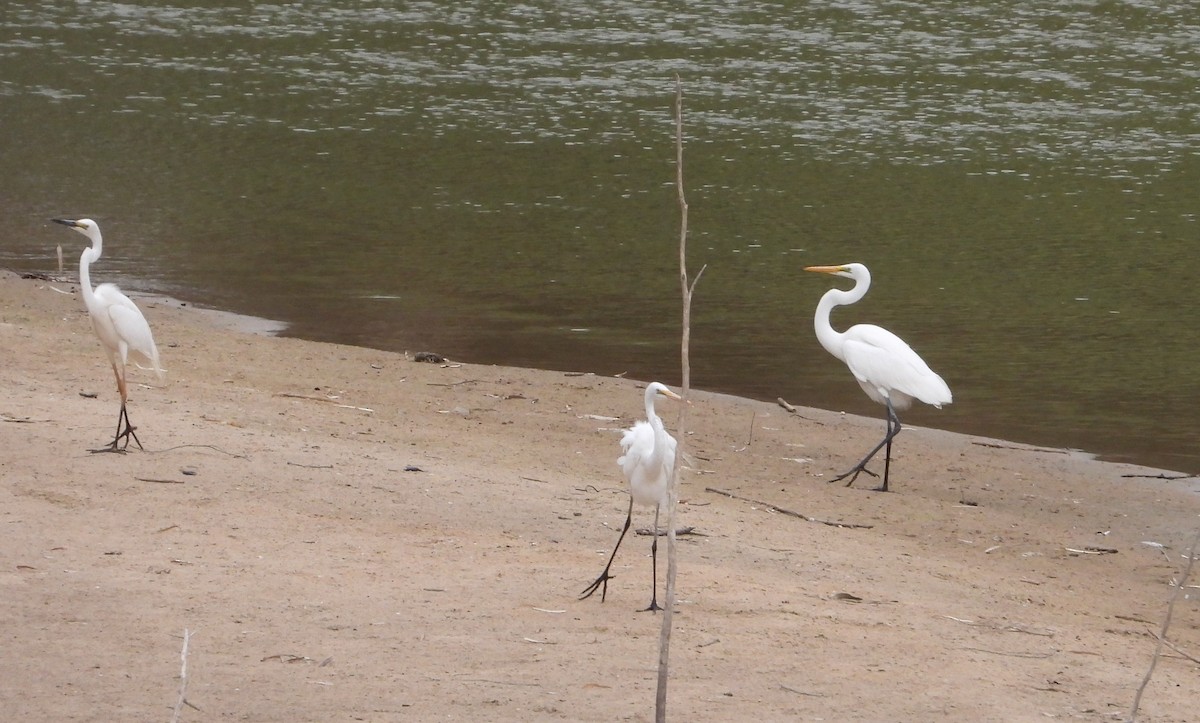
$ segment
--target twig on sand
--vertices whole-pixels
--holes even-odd
[[[7,413],[0,413],[0,421],[4,422],[21,423],[35,423],[41,421],[26,417],[17,418],[12,416]]]
[[[541,687],[541,684],[537,682],[516,681],[482,678],[456,678],[454,679],[463,682],[467,682],[484,683],[498,685],[536,687]]]
[[[659,536],[668,536],[667,529],[659,529],[654,533],[648,528],[636,528],[635,534],[641,536],[651,536],[652,534]],[[676,529],[676,536],[694,535],[695,536],[707,536],[702,533],[695,532],[695,526],[687,526]]]
[[[187,662],[191,631],[185,628],[181,653],[181,661],[180,686],[178,698],[174,708],[171,723],[178,723],[184,704],[196,708],[186,701],[186,692],[188,679],[187,674]]]
[[[758,505],[770,511],[798,518],[807,521],[840,528],[859,529],[872,529],[873,525],[824,520],[758,500],[738,495],[718,488],[706,487],[706,491]]]
[[[298,463],[288,461],[286,465],[305,468],[314,469],[333,469],[333,464],[323,465],[314,465]]]
[[[744,446],[735,449],[736,452],[740,452],[749,448],[753,442],[754,431],[756,418],[756,412],[753,412],[750,420],[749,431],[747,442]]]
[[[1162,642],[1165,645],[1181,656],[1200,665],[1200,659],[1184,651],[1171,641],[1166,639],[1159,638]],[[1159,636],[1151,631],[1150,635],[1157,637]]]
[[[1182,474],[1174,475],[1169,475],[1165,473],[1160,473],[1156,474],[1125,474],[1119,475],[1123,478],[1140,478],[1153,479],[1174,480],[1187,479],[1197,476],[1195,475]]]
[[[1034,653],[1012,652],[993,650],[975,647],[963,647],[958,649],[989,654],[1012,657],[1036,659],[1044,659],[1052,657],[1055,653],[1054,651],[1046,653]]]
[[[1114,548],[1110,548],[1091,546],[1086,546],[1081,548],[1077,548],[1065,547],[1064,549],[1069,552],[1077,554],[1103,555],[1104,554],[1116,554],[1120,551]]]
[[[162,484],[184,484],[184,481],[180,480],[164,479],[156,478],[134,477],[138,481]]]
[[[823,423],[804,416],[804,415],[799,414],[798,409],[793,405],[789,403],[781,397],[776,400],[778,405],[780,406],[791,414],[805,420],[813,422],[817,424],[823,425]]]
[[[1157,635],[1158,641],[1154,654],[1145,676],[1138,688],[1132,706],[1130,715],[1128,720],[1132,723],[1136,720],[1142,696],[1151,678],[1161,654],[1162,648],[1167,642],[1167,635],[1176,602],[1185,586],[1194,564],[1197,547],[1200,542],[1200,530],[1193,538],[1187,554],[1188,563],[1180,579],[1176,582],[1175,589],[1167,609],[1159,634]]]
[[[356,410],[370,413],[375,411],[373,409],[340,403],[333,399],[318,396],[281,392],[274,396],[321,402],[332,404],[336,407]]]
[[[249,459],[246,455],[229,452],[214,445],[208,444],[185,444],[181,445],[177,445],[160,450],[147,450],[153,453],[163,453],[186,448],[208,448],[226,455],[233,458],[240,459]]]
[[[1039,447],[1010,445],[975,441],[970,442],[975,445],[980,446],[997,449],[1002,449],[1031,452],[1042,452],[1060,454],[1067,454],[1070,450]]]
[[[814,693],[800,690],[781,683],[780,688],[786,691],[803,696],[816,697],[825,697],[825,695],[821,693]]]
[[[955,617],[948,615],[943,615],[942,617],[956,622],[974,627],[982,627],[1000,632],[1005,632],[1022,633],[1036,636],[1047,637],[1054,637],[1054,633],[1047,630],[1038,630],[1030,628],[1024,625],[1014,624],[1001,626],[990,622],[983,622]]]

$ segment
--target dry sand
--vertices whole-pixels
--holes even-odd
[[[133,371],[130,412],[146,451],[93,455],[115,429],[118,404],[113,378],[73,285],[0,276],[0,372],[5,393],[0,406],[0,716],[5,720],[169,721],[179,691],[183,630],[190,630],[185,721],[652,720],[660,615],[638,612],[650,595],[649,540],[630,534],[617,559],[606,602],[575,597],[600,571],[623,522],[627,499],[615,462],[619,430],[641,414],[641,383],[630,380],[491,366],[419,364],[398,354],[246,333],[173,301],[141,299],[171,376],[167,386],[146,386],[154,377]],[[1118,720],[1127,713],[1155,649],[1155,638],[1200,515],[1194,481],[1139,478],[1159,471],[909,426],[896,443],[891,494],[826,484],[879,438],[882,420],[802,408],[796,416],[773,404],[695,392],[685,444],[698,467],[683,474],[679,522],[700,534],[681,537],[669,707],[673,720],[979,721]],[[1167,648],[1144,697],[1142,721],[1200,720],[1200,663]],[[1200,657],[1200,593],[1176,605],[1170,636],[1181,652]],[[652,514],[641,509],[634,525],[648,527]],[[661,406],[670,428],[678,409]]]

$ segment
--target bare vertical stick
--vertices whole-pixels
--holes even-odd
[[[667,555],[668,559],[664,614],[661,628],[656,700],[656,723],[666,723],[667,686],[669,673],[669,651],[673,612],[675,601],[675,586],[677,563],[675,520],[678,500],[678,483],[684,444],[686,443],[686,413],[690,396],[690,366],[689,355],[691,299],[696,284],[704,270],[703,266],[695,279],[689,281],[686,262],[686,253],[688,222],[688,206],[685,195],[683,176],[682,85],[678,75],[675,79],[676,91],[675,115],[676,135],[676,180],[681,219],[679,246],[680,277],[682,296],[682,331],[681,354],[682,373],[681,394],[686,403],[681,406],[676,432],[681,447],[676,455],[668,492],[667,517]]]
[[[180,677],[180,686],[178,698],[171,719],[171,723],[177,723],[179,722],[182,709],[186,702],[187,676],[187,663],[188,651],[191,633],[188,629],[185,629],[181,654],[182,663]]]
[[[1163,646],[1166,641],[1168,629],[1171,621],[1175,604],[1191,573],[1200,539],[1200,531],[1198,531],[1191,544],[1188,551],[1188,562],[1182,576],[1178,579],[1158,637],[1158,642],[1148,670],[1136,693],[1129,718],[1129,723],[1134,723],[1136,720],[1142,696],[1151,678],[1161,654]]]

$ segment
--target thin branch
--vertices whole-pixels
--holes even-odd
[[[752,414],[750,422],[748,439],[746,444],[743,449],[749,448],[753,441],[754,432],[756,417],[756,412],[752,412]]]
[[[815,693],[803,691],[780,683],[780,688],[786,691],[803,696],[818,697],[825,697],[825,694],[821,693]]]
[[[1173,613],[1174,607],[1191,573],[1195,560],[1195,555],[1197,547],[1200,542],[1200,531],[1198,531],[1192,541],[1188,551],[1188,563],[1182,576],[1177,582],[1159,633],[1156,648],[1150,664],[1145,676],[1138,688],[1133,703],[1129,719],[1129,723],[1135,723],[1142,696],[1151,678],[1161,654]]]
[[[690,400],[690,321],[692,293],[704,269],[693,280],[689,280],[686,261],[688,222],[688,208],[684,183],[682,106],[683,102],[681,78],[675,76],[676,182],[681,219],[679,242],[679,270],[682,298],[681,366],[682,370],[681,393],[685,402],[681,407],[676,432],[679,440],[686,443],[686,425],[687,407]],[[667,517],[667,555],[668,559],[664,614],[661,627],[655,710],[655,723],[665,723],[669,672],[669,651],[675,601],[675,584],[677,573],[677,547],[675,523],[678,503],[678,487],[684,452],[681,447],[677,452],[668,490]]]
[[[1052,657],[1055,653],[1054,652],[1044,653],[1029,653],[1000,651],[974,647],[962,647],[958,649],[990,654],[994,655],[1023,658],[1038,659],[1044,659]]]
[[[1200,659],[1188,653],[1180,648],[1173,642],[1159,637],[1158,639],[1169,648],[1181,656],[1195,663],[1200,664]]]
[[[226,455],[233,458],[242,459],[249,459],[246,455],[229,452],[214,445],[208,444],[185,444],[181,445],[177,445],[160,450],[147,450],[152,453],[163,453],[186,448],[208,448]]]
[[[281,392],[274,395],[279,397],[290,398],[327,403],[339,408],[343,408],[366,412],[374,412],[373,409],[340,403],[333,399],[326,397],[320,397],[318,396]]]
[[[812,422],[824,427],[824,423],[805,416],[800,414],[795,406],[789,403],[781,397],[777,398],[777,404],[794,416]]]
[[[758,500],[742,496],[722,489],[711,487],[705,487],[706,491],[722,495],[734,499],[758,505],[770,511],[798,518],[807,521],[840,528],[859,529],[872,529],[873,525],[824,520]]]
[[[1061,454],[1067,454],[1069,450],[1039,447],[1025,446],[1018,446],[976,441],[970,442],[975,445],[991,448],[1012,450],[1034,452],[1039,452]]]
[[[186,692],[188,679],[187,674],[187,663],[189,644],[191,635],[191,631],[185,628],[181,656],[181,661],[180,686],[178,698],[174,708],[171,723],[178,723],[184,705],[187,704],[186,699]]]

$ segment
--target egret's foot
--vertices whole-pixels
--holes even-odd
[[[654,612],[658,611],[662,609],[657,603],[656,598],[651,601],[650,605],[646,608],[639,610],[639,612]]]
[[[878,478],[879,475],[866,468],[865,465],[859,465],[844,473],[835,477],[828,481],[829,483],[838,482],[849,478],[845,485],[846,487],[850,487],[857,478],[860,473],[865,473],[872,477]]]
[[[581,592],[577,600],[583,600],[589,598],[600,588],[602,601],[603,603],[606,596],[608,580],[613,579],[613,576],[609,575],[607,569],[591,584]]]
[[[144,448],[134,431],[135,427],[130,427],[125,434],[125,439],[124,448],[128,448],[129,438],[131,437],[136,444],[139,450],[144,451]]]
[[[101,448],[92,449],[88,450],[90,454],[107,453],[126,454],[127,450],[120,448],[115,440],[108,446]]]
[[[112,444],[113,449],[115,452],[119,444],[122,452],[128,449],[130,438],[137,444],[138,449],[144,451],[143,447],[135,432],[136,427],[127,424],[125,428],[117,435]],[[123,439],[123,444],[120,443]]]

